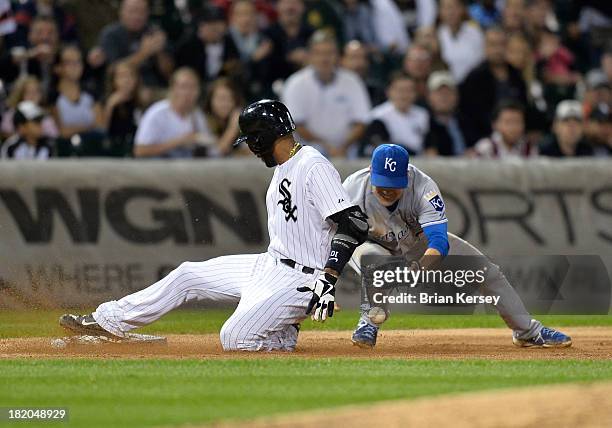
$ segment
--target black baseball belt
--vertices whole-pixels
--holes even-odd
[[[299,265],[298,263],[291,259],[280,259],[280,262],[292,268],[302,272],[302,273],[312,275],[315,271],[316,270],[310,267]]]

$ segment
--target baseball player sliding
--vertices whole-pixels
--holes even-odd
[[[238,302],[237,308],[221,328],[220,337],[224,350],[293,350],[296,345],[300,322],[310,314],[320,322],[333,315],[336,280],[355,248],[366,240],[368,227],[367,218],[358,206],[351,203],[338,173],[329,161],[313,148],[301,146],[294,138],[295,123],[285,105],[276,101],[262,100],[248,106],[239,117],[241,135],[235,144],[246,143],[251,151],[269,167],[276,167],[266,197],[270,244],[266,253],[224,256],[201,262],[185,262],[161,280],[142,290],[117,300],[101,304],[91,315],[64,314],[60,319],[60,325],[76,333],[123,337],[131,330],[153,322],[171,310],[190,300],[207,300],[219,302]]]
[[[348,264],[360,275],[364,274],[360,261],[362,255],[383,255],[404,256],[410,263],[410,269],[426,269],[448,254],[454,255],[483,256],[480,251],[467,242],[448,232],[444,201],[436,183],[419,169],[409,163],[409,153],[399,145],[383,144],[374,151],[370,167],[357,171],[345,180],[344,185],[353,203],[357,204],[368,216],[369,230],[367,241],[355,250]],[[504,321],[513,331],[513,344],[523,347],[569,347],[572,342],[570,337],[558,331],[546,327],[530,316],[516,292],[496,265],[488,261],[486,280],[480,290],[483,295],[500,297],[496,307]],[[388,315],[387,308],[372,307],[364,281],[362,280],[364,300],[362,304],[362,314],[352,337],[353,343],[361,347],[374,347],[381,322],[376,323],[372,320],[380,317],[384,321]]]

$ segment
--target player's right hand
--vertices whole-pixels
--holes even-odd
[[[306,315],[311,314],[314,309],[312,316],[313,321],[319,321],[324,322],[328,317],[332,317],[335,304],[335,285],[338,278],[326,272],[322,273],[314,284],[306,286],[298,287],[297,290],[301,292],[312,292],[313,294],[306,310]]]

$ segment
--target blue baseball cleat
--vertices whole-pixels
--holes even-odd
[[[556,348],[568,347],[572,345],[571,337],[551,328],[542,327],[539,333],[534,337],[527,339],[519,339],[513,336],[513,344],[519,347],[533,347]]]
[[[352,336],[352,342],[353,344],[362,348],[373,348],[376,343],[378,328],[364,320],[360,320],[355,331]]]

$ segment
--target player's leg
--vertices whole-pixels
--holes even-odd
[[[220,333],[220,338],[224,350],[242,350],[246,351],[275,350],[291,351],[295,348],[297,341],[298,328],[297,324],[306,318],[305,310],[311,297],[310,293],[298,292],[297,288],[315,281],[317,274],[307,275],[275,261],[272,257],[268,256],[263,271],[249,285],[244,288],[240,302],[234,313],[223,326]]]
[[[242,287],[257,272],[262,255],[258,254],[242,255],[224,256],[201,262],[185,262],[171,272],[167,276],[146,288],[115,301],[106,302],[100,305],[92,315],[96,323],[106,331],[120,337],[134,329],[152,323],[168,312],[189,301],[196,300],[208,300],[218,302],[237,302],[240,298]],[[65,319],[66,324],[76,320]],[[87,320],[83,324],[88,327]],[[71,324],[63,326],[70,328]],[[75,330],[80,330],[77,325]]]
[[[373,288],[368,286],[367,282],[364,278],[361,260],[362,256],[370,255],[383,256],[388,256],[392,255],[390,251],[376,243],[369,241],[356,248],[349,262],[349,266],[360,276],[361,284],[361,316],[355,329],[352,336],[352,343],[358,346],[368,348],[375,347],[378,330],[382,323],[376,323],[372,321],[368,315],[371,309],[375,311],[379,309],[372,309],[373,295]],[[385,314],[389,314],[386,305],[381,307]],[[384,290],[380,289],[379,292],[389,293],[392,290]]]
[[[484,283],[480,288],[481,294],[489,296],[499,296],[499,303],[495,307],[507,326],[513,330],[513,342],[520,346],[571,346],[571,340],[568,336],[549,328],[543,327],[540,321],[534,319],[525,307],[521,299],[498,266],[487,258],[487,275]],[[449,232],[449,242],[450,246],[449,255],[484,256],[482,252],[466,241]]]

